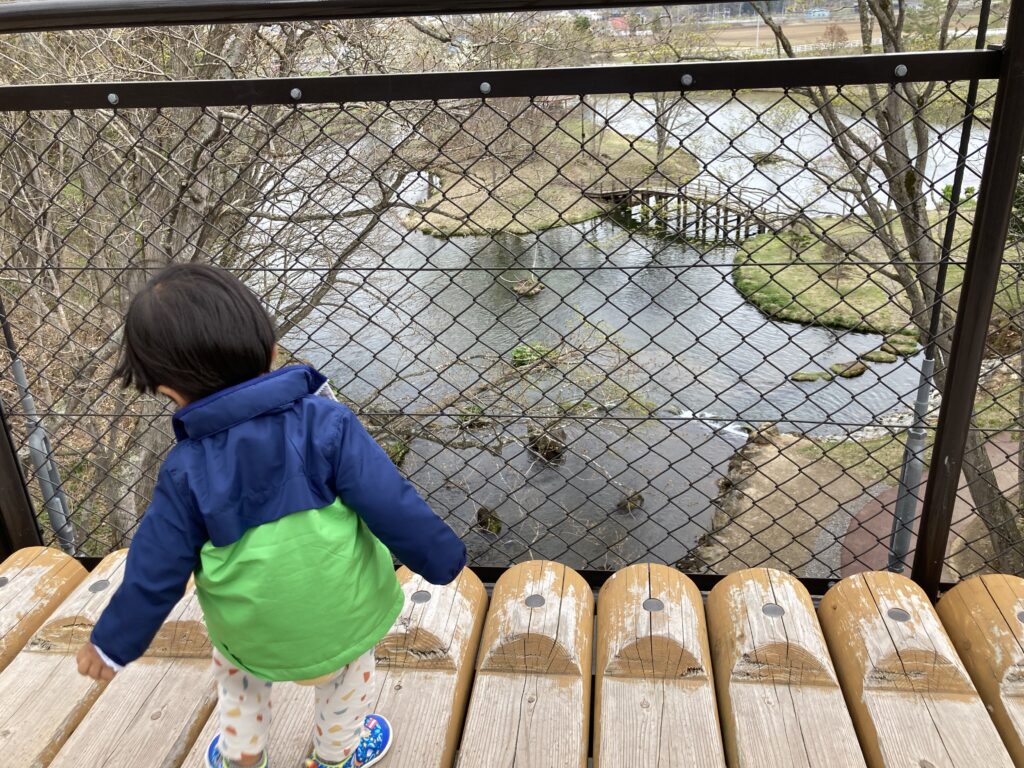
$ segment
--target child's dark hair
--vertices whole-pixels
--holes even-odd
[[[275,340],[273,324],[257,298],[246,286],[228,272],[211,266],[186,263],[169,266],[158,274],[132,299],[127,314],[120,360],[112,377],[143,392],[154,392],[161,385],[175,389],[191,402],[263,374],[270,369]]]

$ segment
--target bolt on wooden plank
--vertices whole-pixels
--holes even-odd
[[[1008,768],[1013,764],[988,713],[928,598],[918,585],[895,573],[873,572],[848,577],[828,591],[819,607],[820,618],[869,768],[919,768],[928,764],[937,768]]]
[[[487,606],[487,596],[482,581],[466,568],[455,581],[445,586],[432,585],[403,567],[398,575],[406,598],[405,608],[390,632],[377,646],[377,673],[381,687],[375,710],[388,718],[398,735],[385,765],[414,765],[423,768],[451,768],[453,763],[469,698],[471,678]]]
[[[762,567],[733,573],[717,584],[708,597],[707,614],[713,665],[727,759],[730,768],[774,768],[778,766],[816,768],[864,766],[864,761],[809,594],[795,577]]]
[[[496,766],[530,768],[583,768],[587,765],[594,601],[592,592],[581,576],[567,566],[547,561],[532,561],[511,567],[496,583],[482,636],[477,671],[460,750],[459,768],[492,768]]]
[[[594,767],[633,765],[640,757],[663,768],[713,768],[726,765],[717,712],[702,597],[692,581],[675,569],[659,564],[640,564],[623,569],[610,578],[599,594],[596,669]]]
[[[115,676],[57,754],[49,768],[80,768],[84,766],[113,766],[132,765],[179,766],[206,722],[216,702],[216,692],[209,670],[212,649],[192,583],[161,628],[146,653]]]

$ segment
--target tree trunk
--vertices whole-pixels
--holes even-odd
[[[964,455],[963,470],[978,514],[988,530],[999,569],[1002,573],[1017,574],[1024,573],[1024,542],[1019,525],[1017,512],[995,482],[995,473],[985,446],[986,442],[981,432],[970,429]]]
[[[877,146],[857,139],[838,116],[825,87],[807,91],[831,138],[833,146],[856,186],[855,199],[864,210],[909,303],[909,318],[919,332],[921,342],[927,344],[931,309],[939,299],[937,277],[938,250],[930,234],[931,227],[923,193],[929,159],[929,126],[919,106],[928,102],[931,87],[907,83],[895,85],[882,97],[875,86],[868,87],[872,105],[864,115],[871,118],[878,133]],[[970,430],[965,448],[963,470],[977,512],[988,530],[1000,569],[1010,573],[1024,573],[1024,551],[1014,509],[1000,489],[980,431]],[[889,2],[858,1],[864,50],[871,50],[872,29],[877,23],[886,53],[903,51],[902,29]],[[874,198],[877,182],[860,166],[866,156],[884,173],[888,183],[886,190],[898,214],[899,238],[893,230],[890,212]],[[935,384],[943,392],[946,374],[942,363],[948,360],[953,315],[943,310],[944,327],[935,339],[938,350]],[[789,58],[795,55],[787,35],[760,2],[753,4]],[[829,233],[818,230],[822,240]]]

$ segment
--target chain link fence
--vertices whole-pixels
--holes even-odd
[[[538,556],[600,571],[651,559],[703,574],[767,564],[806,577],[834,578],[912,558],[993,105],[994,83],[984,80],[970,109],[966,76],[925,82],[747,88],[738,75],[733,90],[503,96],[481,81],[479,98],[442,98],[445,76],[424,80],[418,98],[312,103],[302,89],[268,81],[252,84],[251,104],[207,106],[194,84],[163,84],[166,106],[131,107],[114,86],[102,105],[69,108],[60,100],[0,113],[0,290],[11,332],[0,388],[46,540],[94,557],[125,545],[148,502],[158,467],[173,439],[165,403],[123,391],[109,381],[129,297],[155,272],[172,261],[203,261],[229,269],[260,295],[279,326],[280,364],[306,361],[320,369],[433,507],[465,539],[474,565],[503,566]],[[950,539],[947,578],[1014,566],[1022,497],[1022,225],[1007,245]],[[926,384],[917,439],[911,429],[933,322],[935,374]],[[958,152],[966,114],[973,122],[962,158]],[[906,474],[915,454],[924,459],[924,475]],[[952,194],[958,160],[964,164],[962,192]]]

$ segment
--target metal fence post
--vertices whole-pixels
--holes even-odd
[[[937,341],[946,292],[946,280],[959,209],[961,192],[966,168],[978,91],[979,79],[972,79],[968,88],[957,162],[946,221],[929,329],[914,408],[914,421],[908,433],[890,542],[889,570],[903,574],[911,542],[913,523],[919,499],[918,493],[925,461],[927,430],[926,425],[937,352]],[[991,0],[982,0],[975,49],[980,51],[985,46],[991,4]]]
[[[0,559],[4,559],[16,550],[27,546],[42,545],[43,541],[35,516],[26,483],[16,451],[5,411],[0,403],[0,421],[3,433],[0,437]]]
[[[1011,8],[990,135],[955,327],[935,442],[925,496],[919,539],[911,576],[933,600],[937,598],[954,505],[958,490],[964,451],[973,413],[974,400],[1007,236],[1013,196],[1017,184],[1019,161],[1024,143],[1024,0],[1013,0]]]

